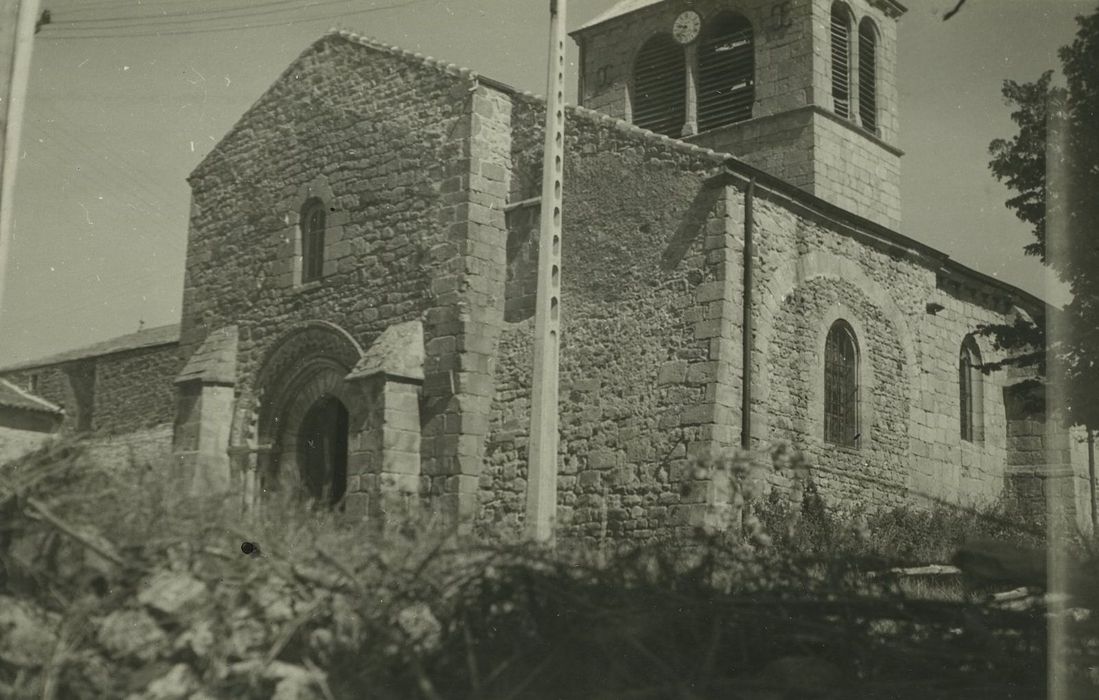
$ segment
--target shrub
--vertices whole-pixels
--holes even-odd
[[[1036,697],[1044,686],[1045,616],[1040,610],[1009,611],[960,601],[913,600],[886,582],[866,578],[864,556],[886,546],[865,537],[875,527],[917,550],[918,534],[903,534],[907,522],[925,522],[921,514],[867,516],[865,528],[841,528],[807,486],[795,518],[757,488],[758,464],[741,455],[732,501],[743,506],[749,539],[702,530],[676,543],[611,550],[601,562],[585,551],[551,550],[517,542],[468,542],[413,521],[381,540],[327,512],[307,511],[288,501],[244,519],[232,503],[186,498],[146,465],[97,465],[86,460],[78,443],[54,446],[0,472],[0,553],[6,574],[0,592],[0,623],[11,627],[0,639],[0,697],[95,698],[383,698],[809,697],[865,698]],[[243,541],[258,544],[259,552],[242,552]]]

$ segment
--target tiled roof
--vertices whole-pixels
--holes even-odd
[[[0,406],[19,409],[60,415],[64,413],[61,408],[41,398],[27,392],[7,381],[0,379]]]
[[[4,372],[53,365],[126,351],[178,342],[180,335],[180,328],[178,323],[141,330],[135,333],[117,337],[86,346],[45,357],[25,361],[0,368],[0,372]]]
[[[198,381],[209,384],[233,385],[236,380],[236,356],[238,344],[238,329],[235,324],[211,332],[197,351],[193,354],[174,382],[179,383]]]
[[[598,25],[610,20],[665,1],[666,0],[622,0],[603,13],[597,16],[574,31],[582,31]]]

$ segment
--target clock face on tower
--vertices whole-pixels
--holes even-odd
[[[672,31],[674,39],[681,44],[688,44],[695,40],[699,34],[701,25],[701,17],[696,11],[688,10],[679,15],[674,22]]]

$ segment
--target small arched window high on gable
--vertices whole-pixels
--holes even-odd
[[[659,34],[647,40],[639,52],[635,62],[633,81],[632,116],[634,125],[665,135],[677,138],[683,135],[683,130],[686,119],[686,65],[684,49],[670,34]]]
[[[849,324],[842,320],[837,320],[830,328],[825,345],[824,410],[824,436],[827,443],[844,446],[856,446],[858,437],[858,410],[859,392],[858,371],[859,357],[858,346],[854,331]]]
[[[326,209],[323,201],[318,198],[311,198],[303,206],[300,219],[301,237],[302,265],[301,280],[303,284],[320,279],[323,275],[325,243]]]
[[[877,29],[872,21],[868,18],[864,18],[860,24],[859,31],[859,63],[858,67],[859,79],[858,93],[859,97],[859,115],[862,127],[873,133],[877,133],[877,57],[878,35]]]
[[[846,5],[838,2],[833,4],[831,14],[831,59],[833,110],[839,116],[846,119],[851,117],[851,14]]]
[[[983,440],[983,388],[982,373],[979,368],[982,362],[979,350],[973,338],[970,336],[965,339],[960,350],[958,367],[959,373],[959,394],[960,438],[970,442],[979,442]]]
[[[753,30],[749,21],[743,16],[733,12],[723,12],[708,22],[700,41],[698,53],[698,128],[703,131],[752,118],[755,72]]]

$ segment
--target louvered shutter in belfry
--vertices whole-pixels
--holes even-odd
[[[686,70],[684,50],[670,35],[659,35],[648,40],[639,53],[635,66],[633,100],[633,123],[637,126],[662,134],[680,138],[686,119]]]
[[[836,114],[844,118],[850,118],[850,36],[848,19],[846,11],[842,7],[836,6],[832,9],[831,32],[832,88],[834,110]]]
[[[876,64],[876,53],[877,35],[872,25],[864,21],[860,27],[859,38],[859,112],[863,128],[876,133],[877,125],[876,81],[877,77]]]
[[[742,16],[731,13],[723,13],[709,23],[700,42],[698,74],[698,110],[699,130],[704,131],[751,118],[754,99],[754,44],[751,24]]]

